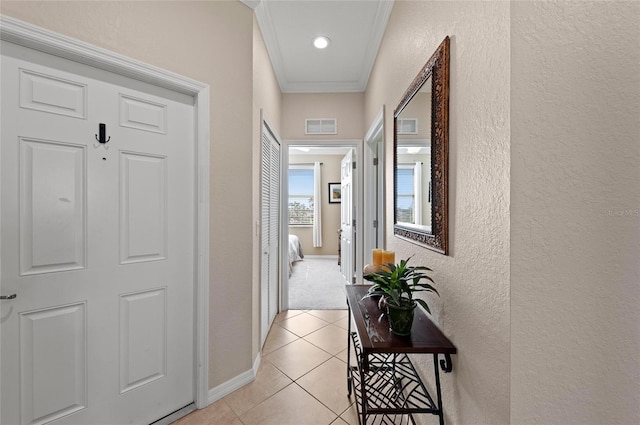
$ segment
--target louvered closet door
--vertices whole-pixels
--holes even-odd
[[[193,99],[188,97],[73,62],[4,43],[2,47],[1,220],[1,293],[17,293],[17,299],[1,301],[1,424],[148,424],[194,401],[193,322],[194,170]],[[95,139],[99,123],[106,123],[108,143],[100,144]]]
[[[270,154],[270,185],[269,208],[269,301],[269,308],[268,321],[270,326],[276,316],[278,309],[279,283],[279,260],[280,208],[280,146],[271,134],[270,141],[271,145]]]
[[[280,145],[275,135],[271,133],[265,124],[262,136],[261,171],[261,248],[262,253],[261,270],[261,338],[263,343],[278,310],[279,284],[279,253],[280,217]]]

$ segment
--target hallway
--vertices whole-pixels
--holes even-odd
[[[261,364],[255,381],[243,387],[204,409],[195,412],[177,421],[173,425],[332,425],[358,424],[353,397],[347,397],[346,375],[348,310],[289,310],[277,316],[265,342]]]
[[[288,281],[289,305],[290,310],[338,310],[347,308],[344,290],[344,286],[348,283],[342,275],[335,256],[306,256],[303,261],[298,261],[293,264],[293,271]]]

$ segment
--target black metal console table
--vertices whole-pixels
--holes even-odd
[[[411,336],[401,337],[391,334],[386,317],[379,320],[382,311],[378,308],[377,299],[370,298],[362,299],[368,292],[370,285],[346,285],[348,307],[356,329],[352,331],[352,320],[349,321],[348,334],[352,342],[355,353],[356,365],[351,364],[351,343],[348,349],[347,383],[349,396],[355,390],[358,414],[361,425],[372,424],[414,424],[413,414],[425,413],[439,416],[440,425],[444,424],[439,368],[446,373],[452,371],[451,354],[456,354],[456,348],[421,309],[416,309]],[[407,355],[422,353],[433,354],[436,395],[435,401],[426,388]],[[438,359],[439,354],[444,358]]]

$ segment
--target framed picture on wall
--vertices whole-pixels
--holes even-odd
[[[340,203],[341,201],[341,183],[337,182],[339,183],[328,183],[329,191],[328,190],[329,196],[329,203]]]

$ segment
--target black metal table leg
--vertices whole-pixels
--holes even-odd
[[[434,352],[433,356],[434,360],[434,370],[436,385],[437,401],[437,405],[439,420],[439,425],[444,425],[444,418],[442,402],[441,389],[438,360],[438,354]]]
[[[352,383],[351,356],[351,309],[347,298],[348,314],[348,323],[347,342],[348,346],[347,353],[347,381],[348,397],[350,397],[352,393]]]
[[[367,392],[365,386],[366,380],[365,371],[364,373],[366,367],[367,369],[368,361],[366,354],[361,354],[362,356],[358,361],[358,369],[360,374],[361,396],[361,418],[360,425],[366,425],[366,419],[367,413],[366,409],[367,403]]]

